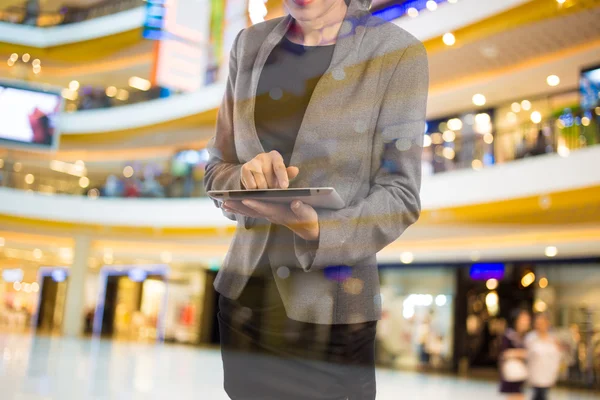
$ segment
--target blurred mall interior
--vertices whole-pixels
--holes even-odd
[[[0,399],[116,398],[121,390],[132,398],[164,398],[181,386],[184,399],[204,390],[208,399],[221,399],[215,293],[212,285],[235,229],[206,196],[202,182],[208,155],[204,148],[212,135],[227,78],[229,49],[239,30],[286,13],[281,0],[173,0],[167,12],[166,0],[4,0],[0,1],[0,341]],[[378,326],[377,349],[382,399],[391,398],[400,387],[421,398],[497,398],[498,348],[511,311],[521,307],[549,314],[563,353],[556,399],[597,398],[600,380],[600,0],[375,0],[370,12],[406,29],[424,43],[429,55],[430,87],[423,157],[422,218],[378,256],[384,314]],[[348,281],[346,292],[361,292],[362,282]],[[70,374],[79,368],[83,377],[71,387]],[[195,16],[191,19],[169,17],[170,12]],[[250,281],[259,297],[262,281]],[[171,371],[161,374],[161,365],[168,365]]]

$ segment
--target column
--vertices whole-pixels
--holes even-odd
[[[85,279],[88,267],[88,258],[90,250],[90,238],[85,235],[79,235],[75,237],[75,242],[73,254],[73,260],[68,279],[68,283],[63,322],[63,334],[68,337],[76,337],[82,334],[84,318],[84,301]]]

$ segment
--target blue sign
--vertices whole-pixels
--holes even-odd
[[[477,263],[471,265],[470,271],[470,275],[471,279],[476,280],[487,280],[491,279],[502,280],[505,274],[505,264],[501,263]]]
[[[165,6],[166,0],[147,0],[146,5],[146,14],[143,26],[143,37],[152,40],[160,40],[163,36],[163,27],[166,10]]]
[[[405,1],[388,6],[373,12],[372,14],[387,21],[391,21],[397,19],[406,15],[409,9],[413,8],[419,11],[423,10],[427,8],[427,0],[409,0]],[[448,0],[435,0],[439,4]]]

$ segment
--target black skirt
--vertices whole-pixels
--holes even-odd
[[[274,283],[270,281],[268,293],[261,297],[246,290],[238,300],[232,300],[219,295],[219,311],[218,315],[224,375],[224,388],[231,399],[236,400],[374,400],[376,391],[375,376],[374,348],[376,321],[344,325],[325,325],[305,323],[288,319]],[[258,298],[269,298],[265,303]]]

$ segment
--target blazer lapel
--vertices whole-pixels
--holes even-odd
[[[318,175],[326,172],[311,169],[310,165],[317,166],[312,162],[314,157],[318,157],[318,153],[314,151],[314,143],[322,143],[326,139],[335,141],[335,137],[323,138],[319,128],[322,121],[318,116],[323,114],[321,99],[331,95],[336,90],[332,88],[341,81],[345,80],[349,74],[347,68],[359,63],[358,52],[365,31],[364,22],[366,21],[365,17],[369,15],[368,9],[362,0],[351,0],[345,17],[337,37],[331,63],[325,73],[318,82],[311,97],[298,133],[291,159],[291,165],[303,165],[298,176],[293,183],[295,187],[307,187],[314,186],[311,182],[319,182]],[[346,195],[343,184],[338,190],[344,200]],[[310,150],[306,147],[310,144],[313,145]]]
[[[303,153],[303,147],[306,143],[319,141],[318,131],[310,128],[314,123],[312,116],[312,109],[316,106],[313,100],[322,96],[327,90],[327,81],[343,79],[345,68],[357,62],[357,51],[365,31],[363,25],[364,17],[368,15],[368,7],[366,0],[351,0],[338,34],[330,65],[316,86],[308,105],[296,139],[291,158],[291,165],[297,165],[305,163],[308,155]],[[248,100],[240,105],[241,115],[246,116],[242,120],[247,121],[247,129],[243,129],[248,135],[243,141],[245,145],[237,149],[238,157],[242,163],[249,161],[257,155],[265,151],[258,136],[255,121],[255,105],[259,79],[269,55],[288,31],[293,19],[290,15],[286,15],[269,34],[259,49],[251,71]],[[310,186],[308,176],[311,172],[301,170],[300,174],[292,184],[296,187]],[[256,222],[253,218],[246,218],[244,224],[247,230]]]

